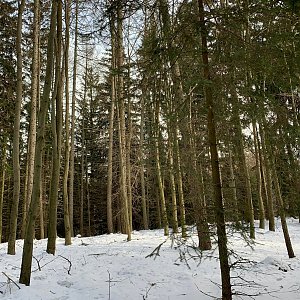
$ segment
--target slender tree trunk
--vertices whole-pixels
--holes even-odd
[[[60,176],[61,149],[62,127],[62,121],[63,117],[62,106],[63,84],[62,59],[61,60],[62,44],[62,1],[58,1],[57,18],[57,37],[56,44],[57,42],[56,55],[55,80],[55,90],[52,99],[52,110],[51,114],[52,132],[52,160],[51,181],[49,203],[49,219],[48,234],[47,253],[54,255],[56,249],[57,227],[57,211],[58,195]]]
[[[131,231],[133,230],[132,219],[132,212],[133,208],[132,204],[133,200],[132,190],[131,161],[131,148],[132,130],[131,109],[131,102],[130,95],[128,95],[127,115],[128,121],[128,127],[126,141],[127,145],[126,146],[126,160],[127,168],[126,166],[127,174],[127,186],[128,200],[128,204],[129,222]]]
[[[168,2],[164,0],[159,0],[159,12],[161,16],[162,20],[162,27],[163,35],[166,40],[167,45],[167,52],[168,58],[171,68],[171,75],[172,81],[174,85],[174,90],[175,98],[180,104],[184,103],[185,99],[181,79],[181,74],[179,64],[173,52],[174,48],[173,41],[170,37],[172,36],[172,32],[170,16],[168,9]],[[185,212],[183,192],[180,166],[177,163],[177,167],[172,166],[173,154],[173,148],[175,149],[176,153],[175,152],[176,158],[180,160],[179,147],[176,148],[176,142],[178,144],[176,133],[177,123],[177,117],[175,123],[171,122],[169,132],[170,135],[174,134],[173,138],[174,144],[170,141],[171,145],[169,151],[170,155],[170,179],[172,199],[173,221],[173,231],[175,225],[175,232],[178,231],[177,210],[176,187],[174,175],[175,173],[175,169],[177,169],[177,173],[179,194],[179,203],[181,219],[180,220],[182,228],[182,235],[185,236],[186,235],[185,222]],[[172,114],[171,109],[168,113]]]
[[[230,276],[230,270],[228,258],[227,239],[225,221],[225,213],[223,204],[221,184],[218,153],[217,148],[216,127],[214,113],[214,104],[211,84],[206,84],[204,92],[208,111],[207,119],[208,123],[208,140],[210,149],[213,184],[214,195],[215,215],[217,230],[219,254],[221,272],[222,286],[222,300],[231,300],[232,296]],[[202,44],[202,54],[203,70],[204,80],[211,81],[209,66],[207,39],[207,31],[204,16],[204,7],[203,0],[198,0],[199,16]]]
[[[42,180],[40,182],[40,197],[39,208],[39,212],[40,230],[40,239],[44,239],[45,238],[44,223],[44,204],[43,206],[44,192],[43,188],[44,186],[44,172],[42,172],[42,177],[41,175]]]
[[[233,105],[233,118],[236,134],[236,143],[237,151],[240,163],[240,171],[243,176],[243,180],[245,185],[246,198],[245,209],[245,217],[246,221],[250,223],[250,238],[255,239],[254,216],[254,212],[252,199],[252,195],[251,184],[245,154],[243,138],[241,122],[239,114],[238,101],[237,95],[235,89],[233,89],[233,96],[232,98],[234,102]]]
[[[89,181],[88,176],[89,178],[88,171],[88,165],[87,154],[86,152],[85,159],[85,183],[86,191],[87,209],[88,227],[87,232],[87,236],[91,236],[91,212],[90,195]],[[87,153],[87,148],[86,151]]]
[[[85,73],[84,77],[85,77],[83,97],[82,110],[83,110],[82,115],[83,115],[82,120],[81,126],[82,128],[81,137],[82,141],[81,142],[82,146],[81,153],[81,167],[80,188],[81,186],[80,192],[81,190],[80,197],[80,234],[84,236],[84,200],[87,199],[87,189],[88,179],[84,180],[87,175],[87,171],[85,171],[85,168],[87,168],[86,161],[86,148],[85,123],[85,119],[87,116],[86,112],[87,112],[87,87],[88,65],[88,52],[86,48]]]
[[[194,137],[195,135],[192,124],[192,111],[191,98],[190,100],[189,121],[189,125],[185,135],[189,136],[189,149],[187,161],[187,165],[189,170],[193,170],[188,172],[189,177],[189,181],[191,186],[190,190],[194,212],[193,213],[197,228],[197,232],[199,241],[199,249],[203,251],[206,250],[210,250],[212,246],[210,238],[209,226],[208,225],[207,218],[206,197],[203,176],[202,164],[197,162],[197,158],[196,147]]]
[[[132,178],[131,157],[131,153],[132,131],[132,114],[131,93],[130,94],[131,86],[131,68],[130,70],[131,58],[130,43],[128,43],[127,56],[127,112],[127,125],[126,148],[126,161],[127,167],[126,165],[127,175],[127,186],[128,200],[129,220],[131,232],[133,230],[132,217],[133,205],[132,182]],[[128,38],[129,40],[130,28],[130,17],[127,18],[128,26]]]
[[[10,212],[9,231],[8,246],[7,253],[11,255],[15,255],[15,245],[17,233],[17,225],[18,211],[20,191],[20,150],[19,146],[20,132],[20,128],[21,108],[23,93],[22,66],[23,62],[22,49],[22,23],[23,12],[25,5],[25,0],[21,0],[21,2],[19,1],[18,13],[17,30],[16,48],[17,52],[17,91],[16,100],[14,121],[13,142],[13,170],[14,178],[13,199]]]
[[[0,243],[2,242],[3,224],[3,211],[4,195],[5,185],[6,167],[6,156],[7,142],[5,137],[4,140],[2,147],[2,153],[1,158],[2,156],[1,175],[0,196]]]
[[[198,177],[199,191],[199,201],[197,198],[196,202],[196,206],[197,208],[196,212],[197,216],[196,220],[197,224],[197,229],[199,240],[199,249],[202,250],[209,250],[213,247],[212,246],[210,238],[210,232],[209,228],[207,211],[206,198],[204,180],[202,163],[200,161],[200,163],[196,171],[197,177]],[[198,195],[195,196],[198,197]]]
[[[28,212],[29,200],[28,202],[27,195],[28,186],[29,164],[29,152],[27,148],[26,167],[24,185],[24,197],[22,211],[22,215],[21,234],[21,239],[24,239],[26,224],[26,219]],[[30,145],[30,137],[29,139],[30,133],[30,128],[29,131],[29,135],[27,140],[28,148],[30,148],[29,143]]]
[[[269,221],[269,216],[268,195],[267,187],[266,178],[265,166],[264,159],[262,151],[262,148],[260,140],[260,134],[257,130],[257,136],[258,136],[257,140],[258,146],[258,150],[260,166],[261,181],[262,189],[262,197],[265,209],[266,220],[267,218]]]
[[[37,103],[39,96],[39,42],[40,20],[40,6],[38,1],[34,6],[33,36],[33,52],[31,86],[31,102],[30,125],[28,141],[28,151],[27,160],[25,189],[24,196],[23,211],[22,220],[21,237],[24,238],[26,225],[26,221],[29,207],[29,203],[31,199],[32,193],[33,182],[34,164],[34,160],[36,141],[36,125]]]
[[[66,12],[65,21],[66,26],[65,49],[65,80],[66,84],[65,89],[65,97],[66,101],[65,106],[65,130],[66,134],[65,139],[65,162],[63,178],[63,194],[64,216],[65,241],[65,245],[71,245],[71,234],[70,213],[68,191],[68,178],[69,174],[70,152],[70,146],[69,135],[70,131],[69,126],[69,70],[69,48],[70,12],[70,0],[65,0],[65,14]]]
[[[157,101],[156,106],[154,119],[155,121],[155,143],[155,154],[156,168],[158,185],[160,200],[161,211],[162,217],[162,224],[164,228],[164,235],[167,236],[169,235],[169,227],[167,213],[165,198],[163,181],[162,176],[160,159],[159,146],[159,138],[160,134],[159,127],[159,104]]]
[[[128,236],[126,240],[131,241],[131,231],[129,211],[129,205],[127,181],[127,159],[126,134],[125,116],[124,81],[123,75],[124,61],[123,36],[123,17],[122,6],[121,1],[118,1],[117,14],[117,23],[116,52],[118,72],[118,106],[119,114],[118,112],[119,122],[119,132],[120,160],[120,171],[121,175],[120,180],[120,191],[122,207],[123,218],[124,222],[123,227]]]
[[[291,258],[295,257],[295,256],[290,238],[285,214],[284,205],[281,192],[277,174],[275,166],[275,163],[273,158],[269,158],[271,159],[272,172],[274,181],[275,192],[279,209],[279,213],[281,221],[281,224],[284,236],[286,246],[289,258]]]
[[[293,183],[291,184],[291,188],[293,191],[294,196],[293,197],[291,205],[292,210],[294,215],[298,215],[299,217],[300,203],[300,183],[299,164],[293,152],[292,145],[288,141],[285,146],[287,150],[287,154],[288,158],[289,166],[291,170],[291,174],[293,178]]]
[[[160,197],[160,192],[158,187],[156,190],[156,199],[157,215],[157,222],[158,228],[162,228],[163,227],[162,224],[161,210]]]
[[[232,194],[233,204],[233,209],[234,219],[237,226],[239,226],[239,222],[240,220],[239,216],[238,201],[237,195],[236,182],[234,172],[234,168],[233,163],[232,152],[230,148],[229,151],[229,161],[230,177],[230,181],[229,186],[231,190]]]
[[[110,76],[111,82],[111,100],[109,122],[109,140],[108,157],[107,194],[107,218],[108,234],[113,232],[113,220],[112,199],[112,190],[113,168],[113,144],[114,122],[114,115],[116,96],[116,78],[115,74],[116,70],[116,52],[115,29],[116,31],[115,24],[115,16],[112,10],[110,21],[111,46],[111,72]]]
[[[35,225],[35,221],[38,213],[40,194],[40,187],[43,151],[45,142],[44,137],[46,117],[48,109],[52,80],[52,71],[54,59],[54,42],[56,22],[57,6],[57,1],[53,1],[52,6],[50,28],[47,50],[47,62],[43,95],[41,101],[40,110],[38,114],[37,141],[35,155],[34,177],[33,186],[32,198],[30,205],[26,227],[24,244],[23,249],[22,262],[19,282],[30,286],[32,256],[33,250],[33,241]],[[36,3],[38,0],[35,0],[35,5]]]
[[[144,96],[142,93],[141,100],[141,109],[140,138],[139,152],[140,160],[140,172],[141,188],[142,196],[141,194],[142,199],[142,203],[143,221],[143,227],[146,231],[149,228],[148,225],[147,202],[146,199],[145,177],[144,159],[143,155],[144,155],[143,149],[144,145],[144,122],[145,106],[144,108],[145,102]]]
[[[255,151],[256,167],[256,171],[257,189],[257,193],[259,208],[259,222],[260,220],[259,227],[262,229],[266,228],[265,227],[265,213],[262,195],[262,188],[261,171],[259,155],[259,148],[257,129],[256,121],[253,121],[253,131],[254,141]]]
[[[70,158],[69,191],[69,216],[70,222],[71,236],[74,236],[73,216],[74,204],[74,167],[75,145],[75,110],[76,101],[77,67],[77,59],[78,37],[78,0],[75,0],[75,24],[74,49],[73,72],[72,95],[72,105],[71,128],[71,145]]]
[[[264,136],[264,141],[266,149],[267,154],[267,158],[269,162],[271,172],[273,180],[275,192],[276,197],[281,221],[281,224],[284,236],[286,246],[289,258],[291,258],[295,257],[295,256],[290,238],[287,225],[283,200],[277,173],[276,169],[275,160],[278,151],[276,147],[277,146],[272,147],[270,138],[267,134],[265,135]],[[267,121],[263,120],[264,124],[264,130],[266,127],[266,122]]]
[[[179,148],[179,145],[177,137],[177,127],[175,131],[175,136],[174,140],[176,157],[176,172],[177,176],[178,196],[179,201],[180,219],[180,223],[182,230],[182,237],[185,238],[186,236],[186,227],[185,208],[184,196],[183,187],[182,173],[181,164],[181,160]]]
[[[48,236],[48,225],[47,227],[48,221],[48,211],[49,201],[47,201],[47,196],[50,192],[50,188],[49,183],[47,180],[47,178],[46,174],[50,174],[50,153],[51,149],[49,147],[45,153],[43,160],[45,168],[42,169],[41,176],[41,181],[43,182],[43,186],[41,191],[43,200],[43,205],[44,211],[43,211],[44,231],[44,235],[46,239]],[[40,200],[41,202],[41,198],[40,196]],[[40,218],[41,220],[41,215]]]
[[[169,155],[169,173],[170,183],[170,187],[172,202],[172,225],[173,231],[174,233],[178,233],[178,224],[177,205],[177,199],[175,182],[174,171],[174,166],[173,149],[173,145],[171,141],[171,139],[173,138],[169,137],[168,145]]]
[[[261,138],[261,141],[264,159],[264,165],[266,177],[266,187],[268,203],[268,208],[269,226],[269,230],[271,231],[275,231],[275,227],[274,210],[273,206],[272,189],[271,169],[269,161],[268,156],[265,139],[264,129],[260,126],[259,130]]]

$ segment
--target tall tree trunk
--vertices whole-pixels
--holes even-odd
[[[160,199],[161,214],[162,224],[164,228],[164,235],[167,236],[169,235],[169,227],[167,213],[165,198],[163,181],[162,176],[160,159],[159,146],[160,132],[159,128],[160,124],[159,117],[159,104],[157,100],[156,107],[154,112],[155,128],[155,137],[154,135],[155,143],[155,155],[156,167],[158,186]]]
[[[186,227],[185,208],[184,196],[183,187],[182,173],[181,164],[181,159],[180,154],[179,145],[177,137],[177,127],[175,130],[175,136],[174,141],[176,160],[176,171],[177,177],[178,195],[179,203],[180,219],[180,223],[182,231],[182,237],[185,238],[186,236]]]
[[[262,197],[265,210],[265,216],[269,221],[269,216],[268,193],[266,179],[265,165],[264,160],[262,146],[260,140],[260,134],[258,130],[257,131],[257,136],[258,136],[257,140],[258,146],[258,150],[259,158],[260,168],[262,191]]]
[[[63,84],[64,80],[61,55],[62,53],[62,1],[58,1],[57,16],[57,35],[56,42],[57,46],[56,51],[56,57],[54,93],[52,97],[52,110],[51,114],[52,134],[52,162],[51,179],[49,203],[49,215],[48,234],[47,253],[54,255],[56,249],[57,227],[57,210],[58,196],[60,177],[61,148],[61,146],[63,113],[62,108]]]
[[[20,191],[20,150],[19,146],[20,132],[20,128],[21,108],[23,93],[22,66],[23,62],[22,49],[22,23],[23,12],[25,5],[25,0],[21,0],[21,2],[19,1],[18,13],[17,30],[16,46],[17,54],[17,91],[15,109],[14,123],[13,138],[13,173],[14,177],[13,198],[10,214],[8,246],[7,253],[11,255],[15,255],[15,245],[17,233],[17,227],[18,211]]]
[[[203,175],[202,164],[197,162],[197,157],[195,141],[195,134],[192,123],[193,119],[192,114],[192,102],[190,97],[189,121],[189,125],[187,129],[185,129],[185,135],[189,137],[189,149],[187,161],[187,166],[190,171],[188,173],[190,185],[191,185],[190,192],[192,198],[193,210],[194,217],[196,224],[199,243],[199,249],[203,251],[206,250],[210,250],[212,246],[210,238],[210,234],[207,219],[207,214],[206,199],[204,183],[203,179]]]
[[[277,174],[276,170],[275,165],[274,159],[270,157],[273,177],[274,181],[274,185],[275,191],[276,196],[279,209],[279,213],[281,221],[281,224],[284,236],[286,246],[289,258],[291,258],[295,257],[295,256],[290,238],[287,225],[284,207],[284,205],[281,192]]]
[[[43,203],[44,195],[44,180],[45,180],[44,176],[44,172],[42,170],[42,177],[41,175],[42,180],[40,182],[40,193],[39,210],[39,215],[40,235],[40,239],[44,239],[45,238],[44,223],[44,207]]]
[[[127,182],[127,159],[126,134],[125,116],[124,81],[123,75],[124,63],[123,34],[123,17],[122,6],[121,1],[118,1],[117,10],[117,24],[116,49],[116,53],[118,73],[118,106],[119,128],[120,165],[120,192],[122,207],[123,220],[124,222],[123,227],[128,236],[126,237],[129,242],[131,239],[131,228],[130,224],[128,196]]]
[[[111,70],[110,74],[111,86],[111,100],[109,120],[109,138],[108,159],[107,192],[107,219],[108,233],[112,233],[114,231],[113,226],[113,220],[112,199],[112,191],[113,169],[113,144],[114,122],[114,116],[116,96],[116,77],[115,73],[116,67],[116,52],[115,29],[116,31],[115,24],[115,16],[113,10],[110,16],[110,23],[111,45]]]
[[[177,205],[177,199],[175,182],[174,171],[173,145],[171,141],[172,137],[170,135],[169,137],[168,146],[169,156],[169,171],[170,185],[170,189],[172,201],[172,225],[173,231],[174,233],[178,233],[178,224]]]
[[[74,168],[75,146],[75,117],[76,111],[75,109],[76,101],[77,67],[77,59],[78,37],[78,1],[80,0],[75,0],[75,17],[74,50],[73,69],[72,92],[72,105],[71,128],[71,140],[70,159],[69,192],[69,216],[70,222],[71,236],[74,236],[73,215],[74,205]]]
[[[90,197],[90,193],[88,169],[88,156],[86,152],[85,159],[85,183],[86,191],[87,209],[88,227],[87,232],[87,236],[91,236],[91,210]],[[87,153],[87,148],[86,151]]]
[[[210,232],[208,222],[207,206],[206,201],[205,187],[204,183],[203,170],[202,164],[200,161],[199,165],[196,170],[197,178],[198,178],[199,190],[200,194],[199,195],[199,199],[196,199],[196,208],[197,208],[195,213],[197,214],[196,220],[198,236],[199,240],[199,249],[202,250],[209,250],[213,247],[212,246],[210,238]],[[195,196],[198,197],[198,195]]]
[[[265,213],[262,195],[262,188],[261,169],[260,164],[259,153],[260,149],[257,147],[259,147],[257,129],[256,121],[255,120],[252,122],[253,126],[253,132],[254,140],[255,152],[256,166],[256,170],[257,190],[257,194],[259,209],[259,227],[262,229],[266,228],[265,227]]]
[[[259,129],[261,140],[263,154],[264,160],[264,166],[266,177],[266,188],[267,194],[268,208],[269,228],[270,231],[275,231],[275,226],[274,211],[273,204],[272,189],[271,168],[268,157],[267,149],[266,145],[264,129],[260,126]]]
[[[162,26],[163,36],[166,40],[167,46],[167,52],[168,60],[170,64],[171,68],[171,75],[172,81],[174,85],[174,90],[175,98],[181,106],[185,101],[181,79],[181,74],[179,64],[175,55],[174,54],[174,41],[171,37],[173,36],[169,11],[168,10],[168,2],[164,0],[159,0],[159,12],[161,16],[162,22]],[[177,162],[177,167],[172,166],[173,147],[175,151],[176,158],[180,160],[179,147],[176,148],[176,142],[178,144],[176,133],[177,123],[178,121],[176,117],[175,122],[171,122],[169,132],[170,135],[173,135],[169,151],[170,155],[170,179],[172,199],[173,221],[176,231],[177,231],[176,227],[178,227],[177,214],[177,209],[176,188],[174,176],[175,174],[175,169],[177,169],[177,173],[179,194],[179,206],[181,213],[181,217],[182,235],[185,236],[186,235],[185,222],[185,212],[183,192],[182,186],[182,182],[180,178],[181,174],[180,167]],[[173,113],[171,108],[169,112],[171,114]],[[172,119],[175,116],[171,116]]]
[[[133,199],[132,191],[131,160],[131,148],[132,130],[131,109],[131,104],[130,93],[128,90],[128,101],[127,110],[128,126],[126,140],[126,157],[127,183],[128,203],[129,222],[131,232],[133,229],[132,221],[133,223],[132,217],[133,203],[132,205]],[[129,75],[130,77],[130,71],[128,71]],[[130,81],[130,78],[127,79]]]
[[[30,135],[30,128],[29,130],[29,135],[27,141],[28,147],[27,152],[25,177],[24,184],[24,197],[22,211],[22,215],[21,234],[21,239],[24,239],[26,224],[26,219],[28,212],[29,205],[29,201],[27,198],[28,185],[29,179],[28,181],[29,169],[29,161]]]
[[[5,185],[6,167],[6,159],[7,161],[6,154],[7,144],[6,137],[4,137],[4,139],[2,147],[2,151],[1,158],[2,156],[1,174],[0,197],[0,243],[2,242],[3,226],[3,211],[4,195]]]
[[[231,190],[233,202],[233,209],[234,219],[237,226],[239,226],[239,222],[240,220],[239,216],[238,201],[237,195],[236,182],[234,172],[233,160],[232,155],[232,151],[233,150],[229,149],[229,161],[230,177],[230,181],[229,186]]]
[[[286,219],[283,199],[279,182],[275,163],[275,159],[277,155],[278,150],[276,146],[272,147],[271,143],[271,139],[267,132],[264,136],[265,140],[265,144],[267,153],[267,159],[269,160],[270,168],[273,180],[275,193],[278,206],[279,213],[286,246],[289,258],[291,258],[295,257],[295,256],[290,238],[287,224]],[[266,127],[266,122],[264,118],[263,122],[264,130]]]
[[[132,129],[132,122],[133,121],[129,120],[128,128],[127,141],[126,139],[127,143],[126,152],[127,150],[126,156],[126,160],[127,168],[126,166],[127,174],[127,183],[128,203],[129,223],[130,229],[132,232],[133,228],[133,223],[132,225],[133,219],[132,213],[133,209],[133,203],[132,184],[132,180],[131,161],[130,157],[131,149]],[[130,119],[131,118],[131,114],[129,110],[131,107],[130,102],[128,105],[128,118]]]
[[[39,43],[40,21],[40,5],[38,1],[34,6],[33,34],[33,52],[31,86],[31,101],[30,103],[31,107],[29,131],[28,144],[28,148],[27,163],[25,188],[23,208],[22,224],[21,233],[21,237],[24,238],[26,225],[26,221],[30,202],[32,194],[33,181],[34,165],[34,159],[36,142],[36,138],[37,102],[39,98]]]
[[[88,198],[86,196],[87,189],[88,179],[84,180],[87,175],[87,171],[85,171],[85,168],[87,168],[86,161],[86,154],[87,156],[86,149],[85,119],[87,116],[87,87],[88,65],[88,57],[87,44],[86,46],[85,71],[84,80],[84,87],[82,105],[82,116],[81,128],[82,126],[81,135],[81,161],[80,184],[80,234],[83,235],[85,234],[84,229],[84,200]]]
[[[240,164],[240,171],[242,175],[245,186],[245,193],[246,191],[245,200],[246,200],[244,214],[245,212],[245,216],[246,221],[250,223],[250,238],[255,239],[254,216],[254,212],[252,199],[252,195],[251,184],[245,154],[243,138],[241,122],[239,114],[238,99],[235,88],[232,89],[233,94],[232,98],[233,102],[233,120],[235,128],[236,136],[236,146]]]
[[[48,38],[47,55],[47,64],[46,68],[45,81],[38,118],[37,137],[37,141],[35,155],[34,176],[32,198],[30,205],[26,227],[24,244],[23,249],[21,270],[19,282],[30,286],[32,256],[33,250],[33,241],[35,225],[35,222],[38,212],[40,196],[40,187],[42,164],[43,151],[45,142],[44,137],[46,117],[48,109],[52,80],[52,72],[54,60],[54,41],[56,24],[57,6],[57,0],[52,2],[50,29]],[[36,5],[38,0],[34,0]]]
[[[225,213],[223,205],[219,163],[217,147],[216,129],[214,113],[214,104],[211,84],[206,84],[204,90],[205,98],[208,111],[207,119],[208,123],[208,140],[210,149],[212,174],[214,195],[215,215],[217,230],[219,254],[221,272],[222,286],[222,300],[232,300],[232,294],[230,276],[230,270],[228,258],[227,239],[225,221]],[[203,0],[198,0],[199,16],[202,44],[202,52],[203,72],[204,78],[207,82],[211,81],[209,66],[208,52],[207,37],[208,33],[206,27],[204,15],[204,7]]]
[[[70,131],[69,126],[69,75],[69,47],[70,13],[70,4],[71,6],[70,0],[65,0],[65,15],[66,13],[65,20],[66,27],[65,48],[65,91],[65,97],[66,101],[65,106],[65,133],[66,131],[65,140],[65,159],[63,179],[63,194],[64,216],[65,242],[65,245],[71,245],[71,234],[70,213],[68,191],[68,178],[69,174],[70,152],[70,146],[69,135]]]
[[[149,228],[148,223],[147,204],[146,197],[145,176],[144,171],[145,173],[144,162],[144,150],[143,152],[144,146],[144,124],[145,106],[144,108],[145,103],[144,94],[142,94],[141,99],[141,110],[140,131],[140,142],[139,146],[140,166],[140,172],[141,188],[142,196],[141,194],[142,200],[141,198],[142,202],[143,224],[143,228],[146,230]]]
[[[133,210],[133,205],[132,182],[132,178],[131,157],[131,153],[132,131],[132,114],[131,91],[131,70],[130,66],[132,62],[131,55],[130,47],[130,43],[128,43],[127,56],[127,124],[126,147],[126,161],[127,167],[126,165],[127,175],[127,184],[128,202],[129,220],[131,232],[133,229],[133,218],[132,214]],[[128,33],[127,37],[129,40],[130,30],[130,17],[127,18],[128,28]]]

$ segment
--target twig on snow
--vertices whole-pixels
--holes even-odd
[[[167,242],[168,238],[165,240],[165,241],[160,244],[149,254],[144,258],[146,258],[154,256],[154,259],[158,258],[156,257],[161,255],[159,253],[162,246],[164,244]]]
[[[64,259],[69,262],[69,267],[67,271],[69,276],[70,275],[72,275],[70,273],[72,265],[72,262],[67,258],[61,255],[57,255],[60,257]]]
[[[157,284],[155,283],[151,283],[149,288],[146,288],[146,292],[145,295],[141,295],[143,296],[143,300],[149,299],[148,298],[148,297],[150,290]]]
[[[21,287],[11,278],[4,272],[1,273],[5,276],[6,276],[9,281],[10,283],[10,281],[19,289],[21,289]]]

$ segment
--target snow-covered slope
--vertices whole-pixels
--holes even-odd
[[[191,246],[197,239],[195,233],[186,243],[175,237],[166,239],[161,230],[133,232],[131,243],[126,241],[126,236],[121,234],[104,235],[91,238],[74,237],[72,246],[64,246],[64,239],[57,239],[57,255],[53,256],[46,253],[46,240],[35,241],[32,279],[30,288],[17,283],[20,271],[22,248],[22,241],[17,241],[17,256],[8,256],[6,252],[7,244],[0,244],[0,298],[15,300],[59,300],[88,300],[95,299],[118,300],[152,300],[156,299],[165,300],[200,300],[211,299],[211,296],[220,297],[221,293],[219,286],[220,281],[219,266],[217,259],[217,251],[207,251],[203,253],[194,250]],[[300,225],[297,220],[289,219],[288,224],[296,258],[288,259],[279,220],[277,223],[277,233],[256,229],[257,238],[252,248],[242,239],[240,233],[229,234],[230,248],[234,250],[232,257],[235,267],[232,271],[234,290],[238,292],[254,296],[259,295],[256,299],[263,300],[272,299],[293,300],[300,299],[300,262],[298,256],[300,252]],[[246,296],[235,296],[234,299],[251,299]],[[12,279],[20,288],[6,278],[5,274]],[[151,257],[145,257],[152,253]]]

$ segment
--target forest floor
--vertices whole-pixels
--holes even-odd
[[[17,240],[17,253],[14,257],[6,254],[7,244],[0,244],[0,298],[14,300],[90,300],[95,299],[118,300],[203,300],[221,297],[219,263],[217,259],[218,254],[216,249],[201,253],[194,248],[197,243],[196,233],[190,228],[190,236],[186,242],[175,236],[164,238],[162,230],[133,231],[132,242],[126,242],[126,236],[121,234],[114,234],[83,238],[79,237],[73,238],[71,246],[64,246],[64,239],[58,238],[57,242],[57,252],[55,256],[46,253],[46,240],[35,240],[34,245],[33,272],[31,279],[31,286],[27,287],[18,283],[21,262],[22,248],[23,241]],[[234,266],[232,270],[232,282],[234,291],[245,295],[234,296],[234,299],[250,299],[254,298],[260,300],[276,299],[293,300],[300,299],[300,225],[297,219],[288,219],[288,225],[296,257],[289,260],[286,250],[279,220],[276,221],[276,233],[256,228],[256,238],[255,243],[249,243],[238,233],[233,228],[229,228],[229,246],[232,251],[231,260]],[[213,240],[213,249],[217,243]],[[6,274],[11,280],[7,279]]]

